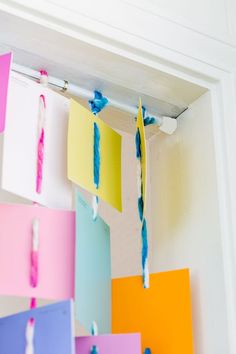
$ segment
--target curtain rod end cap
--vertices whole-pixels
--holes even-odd
[[[159,129],[163,132],[167,134],[171,135],[176,131],[177,127],[177,119],[172,118],[163,116],[162,119],[162,123]]]

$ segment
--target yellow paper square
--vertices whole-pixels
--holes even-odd
[[[147,166],[146,149],[146,143],[145,130],[142,111],[142,107],[141,98],[139,102],[139,107],[137,117],[136,125],[136,129],[139,129],[141,146],[141,171],[142,175],[143,193],[143,216],[145,216],[146,204],[146,188],[147,190],[146,181]]]
[[[121,135],[116,132],[100,119],[74,100],[71,100],[70,107],[69,125],[68,132],[68,178],[73,182],[79,185],[83,188],[102,199],[120,211],[122,211],[121,173],[121,144],[122,140]],[[100,131],[100,154],[101,158],[100,169],[100,184],[97,190],[93,181],[93,168],[94,122],[96,122]]]
[[[141,276],[137,276],[115,279],[112,280],[112,333],[125,333],[140,332],[142,339],[142,349],[150,348],[152,354],[194,354],[193,345],[192,324],[191,307],[190,284],[189,271],[186,269],[153,274],[150,275],[150,288],[144,290]]]

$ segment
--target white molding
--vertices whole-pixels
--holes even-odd
[[[215,145],[219,203],[221,231],[222,239],[222,248],[224,264],[225,285],[228,311],[229,336],[230,342],[230,354],[236,353],[236,338],[235,336],[236,330],[236,245],[235,241],[236,229],[235,215],[236,209],[236,190],[234,181],[236,176],[235,152],[235,144],[236,122],[235,120],[236,114],[235,88],[233,75],[229,74],[224,76],[211,90],[212,96],[212,105],[214,120],[213,124]]]
[[[236,98],[235,89],[236,49],[229,43],[214,39],[175,23],[142,10],[133,8],[132,20],[133,18],[132,28],[129,28],[123,17],[130,8],[124,2],[107,18],[98,10],[97,20],[85,5],[81,13],[58,6],[51,1],[6,1],[0,0],[0,9],[17,16],[40,24],[51,29],[65,34],[70,37],[77,38],[86,42],[153,68],[172,74],[209,88],[212,94],[212,108],[214,112],[214,123],[213,121],[215,143],[219,201],[221,222],[222,246],[224,258],[225,282],[228,310],[228,319],[230,343],[230,354],[236,354],[236,267],[235,263],[236,255],[235,237],[236,233],[236,173],[235,152],[236,130]],[[193,43],[192,47],[189,43]]]
[[[125,50],[128,46],[130,52],[136,53],[138,51],[145,55],[162,58],[181,65],[184,58],[186,62],[184,66],[186,68],[188,60],[196,60],[204,66],[206,64],[230,72],[236,70],[236,49],[224,41],[220,41],[209,37],[186,27],[132,6],[115,0],[111,2],[103,0],[96,4],[93,0],[84,2],[80,2],[79,10],[63,5],[59,5],[58,1],[40,0],[0,0],[0,9],[12,14],[28,20],[33,21],[47,27],[80,39],[88,43],[113,51]],[[127,17],[125,22],[124,14],[129,14],[132,10],[132,28]],[[110,5],[111,10],[108,17],[108,10],[104,12],[104,7]],[[189,47],[189,43],[194,43],[195,45]],[[64,0],[59,2],[64,4]]]
[[[221,14],[220,17],[221,23],[224,16],[226,30],[224,34],[217,32],[217,33],[212,29],[209,30],[210,24],[208,24],[207,28],[202,28],[202,25],[195,26],[189,21],[188,21],[182,16],[170,13],[167,9],[162,9],[155,0],[122,0],[123,2],[134,6],[139,8],[143,11],[152,14],[154,14],[158,17],[163,18],[168,21],[176,24],[180,26],[184,27],[189,30],[200,34],[204,36],[227,44],[236,47],[236,39],[233,32],[232,27],[232,18],[234,17],[234,13],[235,12],[231,13],[231,9],[235,9],[232,5],[235,0],[222,0],[224,10],[224,14]],[[215,22],[217,24],[217,20],[216,15],[213,11],[210,15],[216,19]],[[204,11],[207,11],[206,7]]]

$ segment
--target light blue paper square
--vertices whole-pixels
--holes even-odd
[[[76,198],[76,261],[75,284],[76,292],[75,296],[76,304],[76,317],[85,328],[90,332],[91,328],[92,322],[96,321],[99,333],[111,333],[111,267],[110,244],[110,231],[109,227],[99,215],[94,222],[92,215],[92,210],[78,191]]]

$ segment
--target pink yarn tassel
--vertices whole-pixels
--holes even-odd
[[[30,309],[35,309],[37,307],[37,303],[36,298],[31,298],[30,303]],[[34,318],[30,318],[30,320],[29,320],[31,325],[34,325],[35,323],[35,322]]]
[[[30,255],[30,284],[32,288],[33,288],[37,287],[38,283],[39,265],[39,259],[38,261],[39,255],[39,221],[36,217],[32,222],[32,247]],[[31,298],[30,307],[32,309],[36,308],[37,304],[36,303],[36,298],[32,297],[34,298]]]
[[[30,281],[31,287],[35,288],[37,286],[38,282],[38,252],[36,251],[31,251],[31,264]]]
[[[33,309],[37,307],[37,303],[36,298],[31,298],[30,307],[30,309]]]
[[[43,169],[44,157],[44,142],[45,132],[44,128],[45,122],[45,116],[46,104],[45,97],[44,95],[40,95],[39,120],[39,135],[37,147],[37,166],[36,187],[36,191],[39,195],[40,194],[42,189]]]
[[[38,144],[37,164],[37,168],[36,187],[36,191],[39,195],[41,193],[42,185],[43,170],[44,154],[44,130],[42,127],[41,133],[39,137]]]

